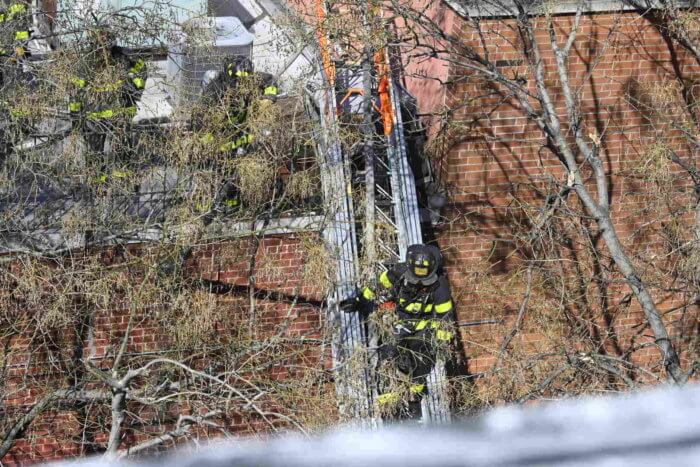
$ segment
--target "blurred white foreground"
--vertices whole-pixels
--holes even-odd
[[[535,466],[700,466],[700,386],[693,385],[682,389],[663,388],[648,392],[615,397],[566,401],[528,408],[509,407],[494,410],[482,417],[446,427],[395,426],[376,431],[341,430],[311,439],[288,435],[266,441],[232,441],[182,450],[165,457],[145,461],[138,465],[169,466],[254,466],[258,467],[375,466]],[[108,465],[99,459],[83,460],[79,465]]]

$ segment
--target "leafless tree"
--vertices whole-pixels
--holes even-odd
[[[169,118],[136,124],[130,118],[102,128],[103,147],[91,146],[90,136],[74,123],[68,111],[78,79],[89,80],[93,88],[108,89],[116,78],[125,79],[124,65],[94,56],[101,50],[85,48],[96,31],[107,31],[149,68],[150,53],[166,51],[173,35],[185,32],[202,53],[212,52],[208,30],[168,2],[157,2],[116,10],[84,11],[68,2],[43,25],[41,38],[52,45],[31,60],[20,58],[3,64],[3,150],[0,168],[0,296],[3,382],[0,388],[2,417],[0,459],[42,418],[70,414],[72,437],[81,436],[79,453],[100,452],[111,458],[130,456],[185,439],[230,435],[233,425],[253,432],[292,427],[303,432],[331,421],[334,406],[326,388],[325,352],[326,336],[320,320],[306,332],[293,329],[298,316],[318,310],[331,273],[323,244],[304,225],[296,233],[301,255],[293,277],[285,277],[286,285],[297,283],[292,293],[260,288],[261,281],[275,272],[260,245],[271,218],[298,215],[318,206],[318,174],[311,136],[314,129],[305,112],[299,92],[292,87],[274,103],[260,103],[256,82],[214,102],[183,100]],[[246,285],[233,285],[205,273],[243,262],[249,265]],[[236,155],[221,154],[221,146],[248,132],[256,142]],[[251,102],[247,119],[231,129],[231,98]],[[234,181],[241,204],[228,205],[221,189]],[[154,67],[149,69],[149,79],[162,80]],[[302,288],[301,277],[313,285]]]

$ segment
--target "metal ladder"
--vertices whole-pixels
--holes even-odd
[[[334,287],[327,296],[327,320],[332,330],[332,350],[339,410],[343,418],[364,427],[377,427],[377,420],[374,413],[368,361],[366,329],[360,314],[344,312],[340,307],[343,302],[354,298],[358,281],[358,246],[349,161],[341,146],[336,108],[335,77],[335,68],[329,59],[326,33],[320,27],[317,32],[321,48],[320,61],[323,65],[320,88],[310,91],[308,107],[321,124],[315,138],[327,219],[323,233],[326,244],[336,266]],[[319,0],[316,5],[320,24],[325,16],[325,5]]]
[[[377,236],[375,240],[379,249],[392,252],[397,261],[403,261],[409,245],[423,243],[415,179],[409,163],[401,103],[403,97],[409,97],[404,89],[399,86],[396,72],[392,69],[388,50],[385,50],[378,64],[377,89],[382,106],[389,105],[391,111],[384,114],[385,148],[384,154],[375,152],[375,163],[366,170],[375,172],[370,176],[375,182],[375,196],[372,201],[368,195],[367,201],[374,204],[368,208],[375,210],[377,220],[392,229],[396,233],[387,237]],[[450,422],[449,402],[447,394],[447,384],[444,361],[438,359],[428,379],[428,393],[422,400],[423,422],[437,424]],[[390,181],[390,192],[375,181],[388,177]]]
[[[405,131],[401,110],[401,99],[406,92],[399,86],[387,49],[378,56],[375,77],[366,62],[359,77],[349,69],[337,71],[324,54],[324,36],[319,31],[324,86],[315,99],[319,110],[322,132],[318,140],[323,188],[329,219],[328,227],[324,230],[325,239],[335,256],[337,266],[336,285],[328,297],[329,318],[334,327],[333,354],[336,371],[336,385],[341,413],[359,420],[361,425],[373,427],[382,423],[373,405],[377,390],[373,373],[377,359],[366,351],[371,337],[366,324],[358,313],[344,313],[338,305],[353,296],[360,280],[358,257],[360,241],[357,229],[352,187],[352,179],[363,175],[365,188],[364,222],[360,227],[365,239],[363,254],[375,260],[382,255],[390,263],[403,261],[409,245],[423,243],[415,181],[408,159]],[[351,155],[343,153],[338,133],[339,124],[337,112],[336,75],[349,87],[359,88],[364,105],[354,106],[362,118],[365,137],[375,138],[373,111],[375,99],[379,100],[384,129],[381,144],[364,140],[364,174],[353,173]],[[428,393],[422,400],[423,423],[427,424],[448,423],[450,416],[444,361],[438,361],[428,379]],[[379,261],[373,261],[375,278],[382,266]],[[318,14],[320,20],[325,13],[319,9]],[[377,234],[378,225],[383,232]]]

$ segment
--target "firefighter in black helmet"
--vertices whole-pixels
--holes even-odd
[[[217,153],[231,157],[248,152],[254,143],[254,133],[260,133],[260,129],[251,127],[249,116],[275,100],[279,91],[270,74],[254,72],[253,64],[248,57],[238,55],[225,58],[221,70],[211,70],[206,72],[203,80],[202,101],[202,114],[194,112],[192,118],[192,128],[197,132],[207,127],[206,120],[211,119],[221,124],[215,124],[201,135],[202,142],[211,142],[217,144]],[[210,223],[217,212],[225,212],[239,209],[241,201],[235,179],[235,174],[224,174],[228,178],[221,187],[215,199],[203,219],[206,224]],[[220,157],[208,164],[221,170]],[[215,109],[218,114],[212,115],[211,109]]]
[[[137,112],[137,105],[145,89],[147,77],[147,68],[144,59],[128,53],[126,49],[118,45],[116,35],[104,26],[88,31],[88,39],[81,51],[81,61],[76,66],[72,75],[69,79],[70,93],[68,108],[74,128],[82,132],[90,150],[97,159],[104,153],[107,136],[109,136],[112,144],[112,150],[119,161],[125,164],[129,164],[133,150],[131,121]],[[99,179],[104,182],[110,175],[102,174]]]
[[[0,0],[0,160],[14,149],[14,144],[22,140],[31,127],[30,121],[33,115],[33,110],[18,104],[11,98],[21,93],[12,87],[30,85],[32,79],[30,74],[26,71],[24,64],[30,55],[28,45],[32,35],[32,11],[30,2],[26,0]]]
[[[426,380],[435,363],[438,347],[449,345],[453,338],[454,320],[454,306],[447,276],[442,268],[442,255],[436,246],[418,244],[408,247],[405,261],[390,268],[379,275],[377,292],[368,287],[362,289],[359,300],[366,305],[374,301],[379,293],[388,294],[396,303],[397,320],[393,328],[393,337],[392,342],[384,346],[380,356],[384,358],[396,358],[399,370],[408,375],[411,381],[408,409],[409,416],[418,416],[420,412],[420,400],[427,391]],[[388,392],[379,396],[378,401],[380,406],[395,407],[402,397],[398,392]]]
[[[232,56],[223,61],[223,72],[216,73],[212,76],[205,75],[203,94],[203,100],[206,107],[218,107],[226,113],[226,138],[219,148],[220,153],[234,154],[245,151],[254,141],[253,130],[247,123],[249,113],[256,108],[261,108],[276,100],[278,93],[278,89],[271,74],[254,72],[252,62],[246,56]],[[195,128],[202,125],[195,116],[192,123]],[[204,138],[215,136],[205,134]]]

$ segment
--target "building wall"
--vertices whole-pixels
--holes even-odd
[[[418,49],[408,48],[401,51],[404,68],[404,81],[408,91],[418,99],[420,112],[423,116],[422,119],[429,132],[429,136],[434,136],[440,127],[440,112],[445,109],[446,85],[449,74],[449,62],[441,55],[434,57],[429,54],[427,49]],[[444,31],[449,32],[453,30],[455,22],[458,18],[457,14],[442,1],[423,1],[418,5],[425,10],[425,15],[430,18]],[[399,18],[396,23],[399,29],[406,27]]]
[[[188,261],[186,275],[193,280],[210,280],[239,288],[217,296],[203,291],[199,298],[216,302],[210,319],[188,313],[173,315],[172,319],[159,319],[159,314],[172,312],[155,306],[136,310],[130,309],[131,300],[116,301],[106,309],[95,310],[91,332],[85,336],[84,352],[97,369],[109,369],[131,317],[132,323],[127,349],[127,364],[132,368],[153,358],[162,357],[185,361],[194,368],[209,364],[222,365],[221,358],[216,356],[217,345],[243,349],[238,361],[227,362],[252,381],[268,385],[272,393],[260,399],[260,405],[268,410],[293,415],[310,427],[317,421],[333,419],[334,407],[333,392],[319,382],[330,364],[322,343],[326,334],[323,317],[319,310],[323,286],[309,277],[307,240],[298,235],[279,235],[262,238],[258,248],[251,238],[200,247]],[[16,333],[3,342],[4,375],[2,392],[6,397],[0,404],[6,424],[25,413],[52,388],[69,387],[71,373],[62,368],[60,354],[73,351],[76,326],[71,323],[46,334],[42,339],[48,339],[53,345],[37,340],[40,334],[36,328]],[[46,411],[18,438],[10,452],[1,460],[3,465],[16,465],[84,455],[104,450],[107,444],[109,427],[109,401],[92,403],[60,405]],[[132,446],[170,428],[157,421],[150,409],[133,405],[125,423],[123,448]],[[271,428],[254,414],[231,410],[219,422],[231,432],[250,435],[260,432],[269,432]],[[245,352],[245,343],[251,339],[270,348]],[[105,264],[117,264],[119,260],[111,251],[99,254]],[[198,430],[198,438],[221,437],[219,430]],[[255,293],[253,297],[248,293],[250,270],[255,278]],[[286,385],[304,386],[287,391],[271,389]],[[94,380],[87,388],[105,388]],[[275,424],[283,428],[286,422],[277,420]],[[202,358],[192,358],[195,353],[203,353]]]
[[[545,141],[536,125],[509,99],[484,80],[452,69],[450,78],[460,77],[460,83],[446,88],[445,104],[470,103],[456,113],[440,164],[451,196],[445,222],[438,232],[438,243],[445,252],[460,321],[495,319],[503,323],[462,328],[461,334],[470,372],[493,374],[505,336],[511,332],[525,293],[522,258],[512,246],[519,235],[531,228],[530,222],[544,204],[546,195],[555,192],[552,180],[565,180],[561,164],[545,147]],[[676,344],[680,347],[685,367],[696,357],[692,349],[698,310],[688,293],[668,291],[674,279],[664,273],[673,267],[663,260],[669,257],[664,230],[672,219],[680,220],[687,239],[692,239],[693,212],[670,215],[648,211],[660,199],[646,173],[634,172],[643,164],[651,146],[660,143],[675,149],[682,158],[692,157],[681,133],[654,119],[630,102],[641,90],[673,88],[679,76],[697,96],[700,68],[692,58],[665,39],[649,19],[632,12],[618,13],[585,14],[569,62],[573,87],[581,90],[582,109],[591,138],[601,135],[601,146],[609,178],[613,220],[643,279],[647,281]],[[574,264],[593,264],[573,256],[589,254],[585,238],[573,235],[574,244],[560,261],[570,278],[579,280],[585,297],[601,297],[597,279],[605,275],[609,303],[589,303],[591,335],[598,334],[600,352],[627,358],[663,378],[659,355],[641,310],[615,270],[608,253],[593,229],[595,247],[605,271],[575,270]],[[483,28],[489,31],[490,59],[502,64],[500,69],[510,77],[523,76],[534,91],[522,54],[513,46],[519,42],[510,19],[483,19]],[[559,307],[552,290],[533,290],[530,310],[515,340],[530,355],[551,348],[543,322],[536,315],[538,306],[555,315]],[[536,28],[557,110],[566,115],[546,28],[541,23]],[[672,202],[692,207],[694,203],[688,181],[671,168],[677,190]],[[478,34],[463,22],[457,22],[452,32],[480,51]],[[573,15],[561,15],[554,18],[560,39],[571,29]],[[415,86],[410,89],[417,95],[422,108],[430,108],[435,97]],[[568,200],[571,209],[580,209],[572,194]]]

